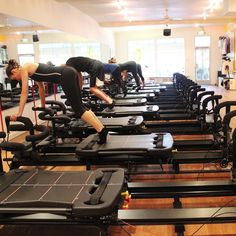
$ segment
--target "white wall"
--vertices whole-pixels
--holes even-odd
[[[14,0],[0,0],[0,12],[2,13],[20,18],[37,23],[39,25],[45,26],[51,29],[56,29],[65,32],[73,34],[78,35],[89,40],[95,40],[108,45],[112,44],[113,38],[112,32],[106,29],[101,28],[96,21],[76,8],[66,3],[62,2],[58,2],[54,0]]]
[[[139,30],[116,32],[115,35],[115,45],[116,57],[118,62],[124,62],[128,60],[128,40],[141,40],[154,39],[167,38],[162,35],[164,29],[155,29],[143,30],[137,31]],[[195,48],[194,43],[195,37],[200,29],[193,27],[191,28],[173,28],[171,33],[171,37],[176,38],[180,37],[184,38],[185,42],[185,74],[191,77],[191,79],[195,80]],[[211,26],[207,27],[204,27],[207,36],[211,36],[210,61],[210,70],[211,84],[217,84],[217,72],[220,68],[221,63],[221,59],[220,52],[218,46],[218,40],[219,36],[225,34],[223,26]]]

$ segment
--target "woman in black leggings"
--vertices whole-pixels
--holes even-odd
[[[22,115],[28,96],[28,79],[29,77],[37,83],[39,90],[39,94],[41,102],[41,106],[45,108],[45,97],[44,90],[42,82],[51,82],[60,84],[77,117],[88,123],[94,127],[99,134],[99,139],[98,143],[102,144],[106,142],[107,131],[99,120],[91,110],[86,109],[82,102],[81,93],[77,72],[74,68],[67,66],[50,66],[46,64],[36,63],[27,63],[21,66],[14,60],[10,60],[8,65],[6,69],[6,73],[10,79],[22,82],[22,86],[21,95],[18,113],[15,115],[11,115],[10,119],[13,121],[16,121],[17,117]]]
[[[82,77],[81,72],[87,72],[90,76],[90,92],[92,93],[100,99],[105,101],[106,103],[110,105],[111,109],[114,104],[113,99],[111,98],[96,86],[96,79],[97,77],[100,81],[104,81],[105,79],[104,67],[102,62],[86,57],[72,57],[67,60],[66,65],[70,66],[76,69],[77,71],[80,75],[79,76],[80,80],[82,80]]]
[[[122,75],[127,76],[128,72],[132,73],[133,78],[134,77],[137,87],[140,87],[140,79],[138,75],[137,69],[137,65],[135,61],[128,61],[128,62],[120,64],[119,63],[120,69],[120,71],[124,74]]]
[[[142,73],[142,69],[140,64],[137,64],[137,71],[138,75],[140,78],[144,87],[145,84],[145,80]]]

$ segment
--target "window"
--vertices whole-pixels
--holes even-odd
[[[19,59],[19,63],[22,65],[28,62],[34,62],[34,48],[33,44],[18,44],[17,46],[17,50]]]
[[[74,44],[74,52],[75,56],[82,56],[91,58],[99,60],[101,60],[100,43],[94,42],[96,43],[78,43]]]
[[[208,36],[198,36],[196,37],[195,38],[195,72],[196,80],[201,81],[209,81],[210,77],[209,75],[210,59],[209,60],[210,52],[210,37]]]
[[[155,75],[155,54],[153,53],[155,50],[155,40],[141,40],[137,41],[129,41],[128,44],[128,57],[130,61],[134,61],[140,64],[141,64],[142,70],[144,77],[148,76],[149,77],[154,77]]]
[[[184,39],[182,38],[172,38],[170,39],[161,39],[157,40],[156,59],[156,76],[161,77],[172,77],[173,73],[177,72],[184,73],[185,71],[185,58],[184,43]]]
[[[184,73],[185,69],[185,59],[184,42],[184,38],[173,38],[169,39],[161,39],[156,41],[154,40],[150,40],[128,41],[128,56],[129,60],[133,60],[141,64],[144,72],[144,76],[155,77],[172,77],[174,72],[179,72]]]
[[[68,43],[49,43],[45,44],[39,44],[39,56],[40,54],[39,61],[42,63],[46,63],[49,61],[51,61],[54,65],[58,65],[65,64],[65,63],[69,57],[70,58],[72,55],[71,51],[72,45]]]

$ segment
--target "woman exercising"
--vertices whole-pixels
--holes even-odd
[[[86,57],[72,57],[67,60],[66,65],[70,66],[74,68],[79,72],[80,76],[79,76],[81,81],[82,77],[82,76],[80,72],[87,72],[90,76],[90,92],[92,93],[100,99],[105,101],[108,105],[109,103],[111,109],[114,105],[112,98],[111,98],[96,86],[96,78],[97,78],[101,81],[105,81],[104,67],[102,62]]]
[[[74,111],[77,118],[80,118],[94,127],[99,134],[99,138],[98,143],[102,144],[106,142],[107,133],[106,129],[100,121],[91,110],[89,110],[83,105],[81,95],[77,71],[73,68],[68,66],[50,66],[46,64],[36,63],[27,63],[21,66],[14,60],[10,60],[6,69],[6,74],[10,79],[22,82],[22,87],[20,100],[18,113],[10,117],[11,121],[16,121],[17,117],[22,115],[28,96],[28,79],[29,77],[37,83],[38,89],[42,107],[45,107],[45,95],[42,81],[43,82],[51,82],[55,83],[60,84],[64,92]]]
[[[123,80],[124,79],[126,79],[128,75],[128,72],[132,73],[133,76],[136,82],[137,87],[140,88],[140,79],[138,71],[139,73],[140,71],[140,69],[141,65],[139,68],[135,61],[129,61],[121,64],[119,64],[120,68],[120,71],[122,75]],[[111,58],[109,61],[109,63],[116,63],[116,59],[115,58]],[[141,77],[142,82],[144,85],[144,79],[145,78]]]
[[[104,72],[105,74],[109,74],[110,75],[112,80],[121,88],[122,88],[122,90],[125,96],[127,92],[127,89],[126,89],[124,81],[122,79],[119,65],[118,64],[110,63],[103,63],[104,68]]]
[[[143,76],[142,71],[141,65],[137,63],[137,71],[138,75],[140,78],[144,87],[145,84],[145,80]]]

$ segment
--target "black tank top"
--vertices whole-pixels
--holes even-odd
[[[34,74],[31,75],[30,78],[35,81],[41,82],[45,82],[60,83],[63,69],[64,69],[64,66],[50,66],[46,64],[39,63],[39,65],[37,69]]]
[[[93,66],[96,61],[96,60],[86,57],[72,57],[67,60],[66,65],[70,66],[76,69],[77,71],[91,73],[93,68]]]

